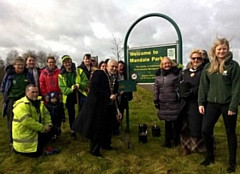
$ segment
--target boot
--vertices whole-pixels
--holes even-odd
[[[215,161],[214,157],[207,157],[204,161],[200,163],[201,165],[205,166],[209,166],[210,164],[214,164],[215,162]]]

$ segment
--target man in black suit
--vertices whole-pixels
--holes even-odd
[[[102,156],[100,153],[100,148],[108,150],[112,150],[111,141],[111,136],[113,127],[112,126],[116,119],[116,113],[115,100],[117,99],[118,83],[116,76],[117,72],[118,65],[117,61],[113,60],[108,60],[107,67],[106,71],[100,70],[96,70],[93,74],[90,83],[90,90],[87,98],[79,115],[76,119],[73,125],[73,129],[77,132],[81,133],[83,137],[90,139],[90,153],[95,156]],[[117,118],[120,119],[121,116]]]

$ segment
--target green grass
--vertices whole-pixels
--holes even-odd
[[[83,142],[79,135],[77,140],[71,140],[67,121],[63,126],[63,133],[59,142],[51,143],[50,146],[57,147],[63,151],[60,154],[52,156],[44,156],[34,159],[15,154],[10,152],[7,134],[7,125],[6,118],[0,118],[0,174],[32,173],[51,174],[82,174],[100,174],[98,173],[107,174],[172,174],[217,174],[226,173],[225,171],[227,166],[228,156],[227,142],[225,134],[225,131],[222,119],[220,119],[216,125],[215,131],[215,135],[217,143],[216,159],[216,163],[207,167],[200,166],[199,164],[204,158],[204,154],[194,153],[185,157],[182,156],[182,150],[180,146],[176,148],[168,149],[161,147],[164,140],[164,122],[158,120],[153,103],[153,94],[139,87],[138,86],[138,91],[134,93],[134,99],[130,103],[130,137],[132,148],[128,149],[123,141],[125,134],[123,135],[113,137],[111,144],[119,149],[111,151],[102,151],[103,158],[98,158],[89,154],[89,143],[84,141]],[[138,142],[138,124],[143,123],[148,124],[148,143],[142,144]],[[151,127],[156,124],[161,126],[162,137],[154,138],[151,135]],[[237,132],[239,137],[240,130],[238,128]],[[238,168],[236,173],[240,173],[240,169]],[[239,157],[239,151],[237,155]]]

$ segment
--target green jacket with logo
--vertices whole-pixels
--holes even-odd
[[[88,85],[89,87],[89,82],[87,77],[86,75],[81,68],[76,68],[75,70],[74,68],[72,72],[75,79],[75,84],[77,84],[79,88],[79,90],[83,95],[87,96],[87,92],[86,92]],[[66,99],[69,94],[73,93],[73,90],[70,85],[69,87],[67,84],[66,70],[64,69],[62,69],[60,74],[58,76],[58,84],[61,91],[63,95],[63,103],[66,103]]]
[[[45,107],[43,101],[39,101],[40,103],[40,113],[38,113],[36,109],[31,102],[27,97],[23,97],[15,102],[13,107],[14,107],[13,111],[14,115],[12,126],[13,145],[14,149],[18,152],[25,153],[37,152],[38,140],[38,132],[43,133],[45,130],[45,126],[48,125],[52,125],[51,119],[50,115],[48,111]]]
[[[229,102],[229,110],[235,112],[237,111],[240,97],[240,69],[239,65],[236,61],[232,60],[232,56],[231,56],[226,60],[225,64],[225,68],[223,72],[224,73],[216,73],[209,74],[208,71],[209,67],[211,63],[209,63],[205,66],[201,76],[199,89],[198,94],[198,102],[199,106],[202,106],[207,102],[222,104],[228,104]]]

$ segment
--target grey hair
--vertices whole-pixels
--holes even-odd
[[[118,62],[114,59],[110,59],[107,63],[107,65],[110,65],[110,63],[114,63],[118,64]]]

